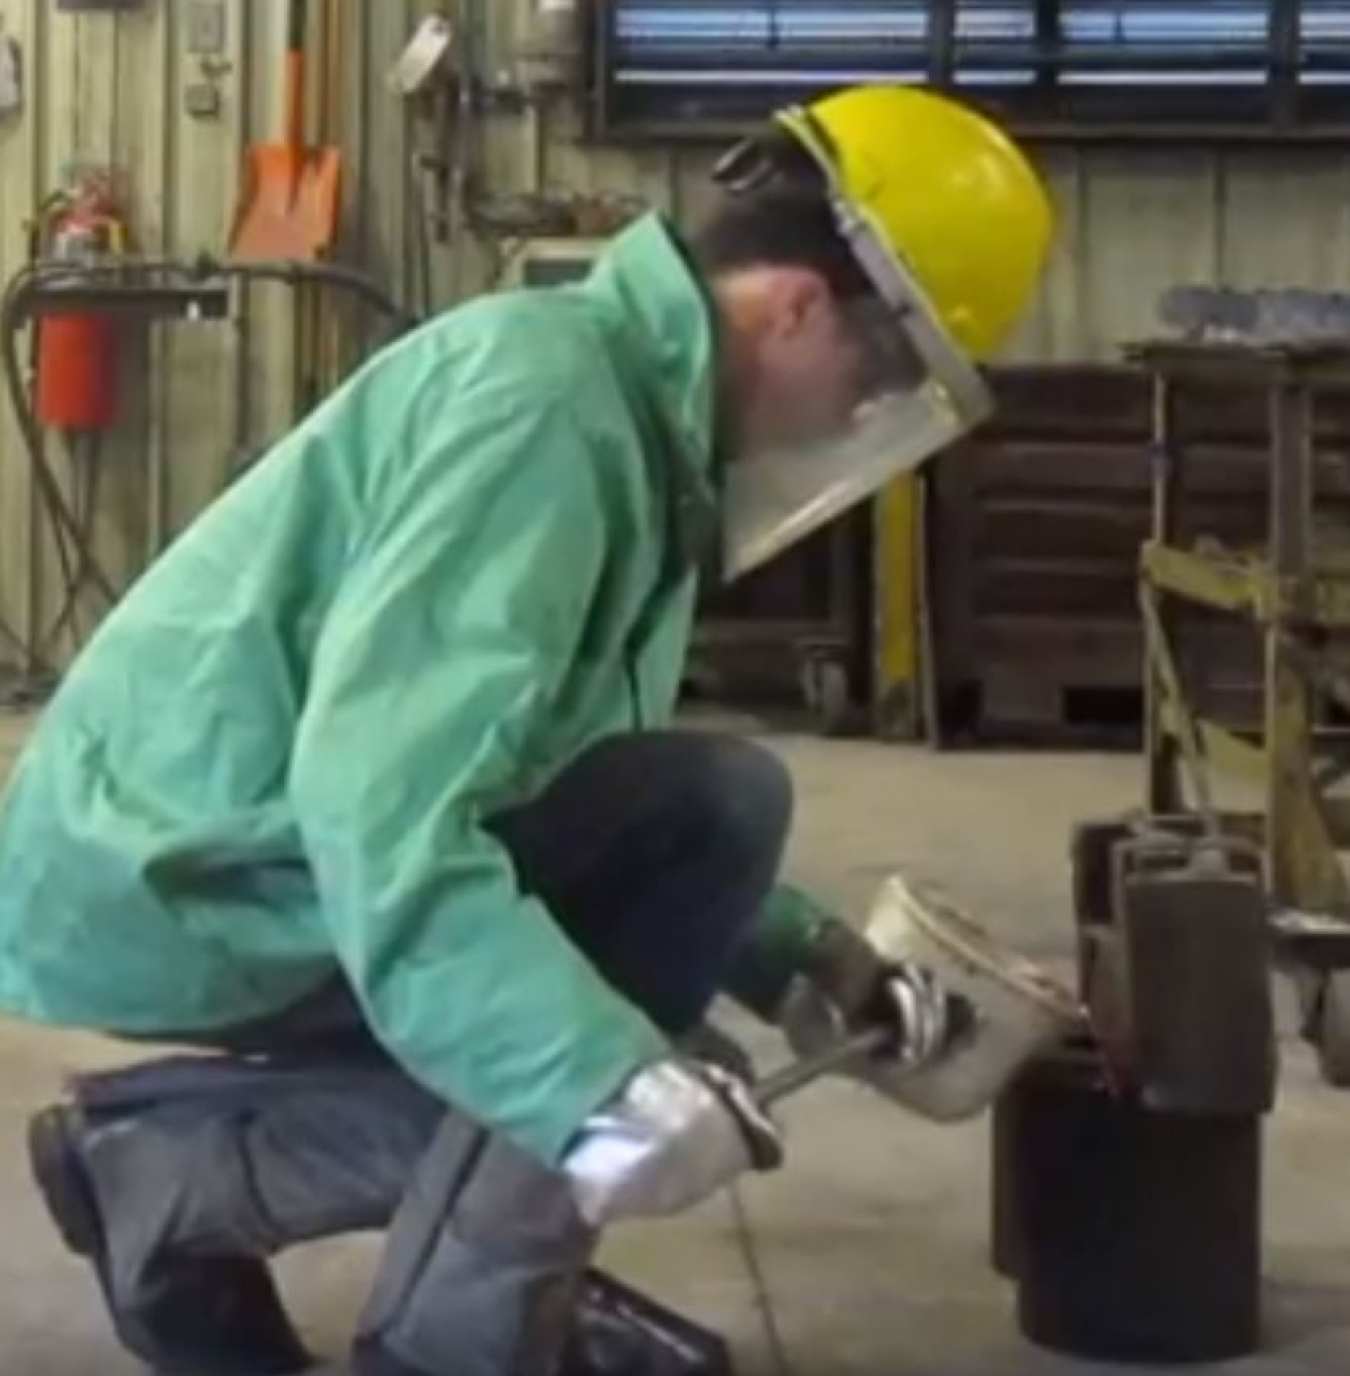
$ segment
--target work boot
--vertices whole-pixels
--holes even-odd
[[[387,1225],[445,1111],[434,1098],[395,1071],[346,1065],[285,1065],[220,1058],[176,1058],[76,1081],[69,1103],[46,1109],[32,1120],[29,1137],[33,1173],[66,1244],[93,1265],[120,1341],[156,1370],[204,1376],[285,1376],[314,1362],[287,1319],[264,1259],[295,1243]]]
[[[419,1165],[392,1222],[380,1271],[362,1322],[354,1352],[356,1376],[559,1376],[559,1365],[572,1328],[585,1272],[598,1238],[578,1213],[568,1178],[459,1114],[448,1114]]]
[[[579,1215],[569,1178],[461,1115],[449,1112],[419,1164],[391,1224],[380,1272],[353,1351],[355,1376],[584,1376],[639,1376],[637,1367],[606,1366],[598,1359],[626,1340],[625,1353],[657,1350],[615,1302],[605,1314],[601,1297],[615,1294],[586,1273],[598,1234]],[[702,1028],[697,1041],[704,1053],[739,1066],[750,1064],[744,1052],[727,1036]],[[656,1365],[640,1376],[686,1376],[685,1368]]]
[[[590,1271],[583,1280],[567,1340],[555,1370],[555,1376],[733,1376],[730,1350],[726,1340],[599,1271]],[[373,1342],[361,1346],[352,1376],[428,1376],[422,1369],[407,1365]],[[460,1376],[458,1367],[445,1367],[445,1376]]]
[[[587,1276],[559,1376],[733,1376],[729,1347],[724,1339],[597,1270]]]
[[[97,1153],[97,1134],[120,1131],[117,1126],[90,1130],[76,1106],[53,1106],[35,1115],[29,1126],[29,1148],[32,1171],[66,1247],[92,1264],[121,1343],[158,1372],[190,1371],[200,1376],[286,1376],[306,1370],[315,1363],[287,1318],[267,1265],[256,1257],[195,1257],[169,1248],[147,1256],[130,1285],[121,1277],[108,1243],[101,1209],[85,1146]]]

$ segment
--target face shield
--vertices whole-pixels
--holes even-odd
[[[899,476],[915,469],[987,418],[994,403],[980,372],[947,332],[917,281],[863,208],[848,198],[830,176],[828,190],[840,229],[873,289],[873,295],[836,302],[842,347],[847,360],[842,389],[838,377],[821,384],[833,392],[807,434],[761,452],[740,456],[726,466],[723,495],[723,575],[730,580],[756,568],[853,507],[872,498]],[[829,175],[830,162],[823,151],[815,150],[817,164]]]

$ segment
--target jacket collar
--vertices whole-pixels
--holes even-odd
[[[662,216],[650,213],[619,235],[602,255],[583,290],[610,309],[622,332],[624,369],[656,411],[671,440],[700,475],[712,474],[716,421],[716,332],[714,306],[673,229]]]

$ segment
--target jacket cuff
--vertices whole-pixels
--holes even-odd
[[[742,947],[726,983],[726,992],[763,1022],[774,1024],[791,979],[812,967],[819,943],[835,920],[829,912],[804,893],[788,886],[773,891],[754,929]]]

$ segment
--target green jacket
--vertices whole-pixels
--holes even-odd
[[[670,722],[694,616],[691,512],[712,499],[714,326],[704,295],[663,223],[651,217],[623,235],[583,286],[483,299],[444,316],[373,360],[196,522],[125,598],[75,664],[21,758],[0,812],[0,1006],[32,1019],[136,1035],[210,1029],[278,1011],[343,969],[379,1038],[419,1080],[548,1160],[636,1067],[666,1049],[655,1027],[601,979],[536,900],[518,893],[508,858],[482,821],[527,799],[598,738]],[[809,903],[786,894],[767,913],[740,987],[749,1002],[767,1006],[817,918]]]

